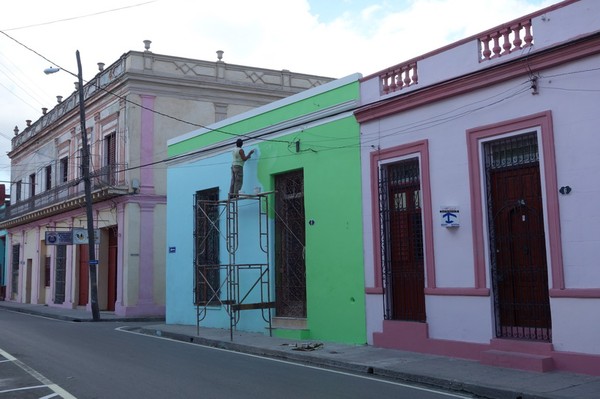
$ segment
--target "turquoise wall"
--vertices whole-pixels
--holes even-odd
[[[193,305],[193,195],[196,191],[216,187],[220,187],[220,198],[225,199],[229,188],[232,144],[235,138],[222,132],[236,132],[251,135],[252,131],[284,122],[302,115],[315,115],[312,122],[290,130],[288,134],[268,135],[259,140],[248,140],[244,150],[256,149],[256,154],[245,164],[243,192],[252,193],[257,186],[261,192],[273,191],[275,174],[302,169],[304,174],[304,186],[306,246],[305,256],[307,295],[307,329],[301,332],[279,329],[274,331],[274,335],[348,343],[366,343],[366,333],[362,235],[359,127],[352,113],[325,120],[317,120],[317,113],[333,106],[358,99],[359,92],[358,80],[335,86],[331,90],[310,96],[311,90],[289,98],[301,96],[300,100],[232,124],[219,127],[219,131],[207,132],[169,146],[169,154],[174,158],[220,142],[229,143],[228,147],[211,156],[194,155],[189,162],[170,165],[168,169],[168,203],[167,247],[176,247],[175,252],[167,253],[167,276],[166,321],[171,324],[196,324],[196,309]],[[257,210],[248,205],[244,208],[240,204],[240,248],[236,255],[238,263],[261,262],[257,239]],[[242,311],[238,330],[267,332],[259,311]],[[222,308],[207,309],[207,316],[200,324],[207,327],[229,328],[229,320]],[[222,263],[227,264],[227,252],[222,239],[220,254]],[[271,250],[273,250],[274,222],[271,213]],[[220,219],[224,231],[225,214]],[[271,264],[275,259],[275,254],[270,253]],[[274,207],[273,198],[270,198],[270,208]],[[275,292],[272,278],[272,297]]]
[[[167,202],[167,247],[176,252],[167,251],[166,272],[166,323],[172,324],[196,325],[196,308],[193,304],[193,286],[194,282],[193,267],[194,240],[193,233],[194,208],[193,199],[195,191],[218,187],[221,199],[226,199],[229,190],[231,154],[229,152],[192,163],[168,167],[167,176],[168,197]],[[240,205],[240,220],[251,218],[251,223],[240,223],[239,237],[243,242],[235,256],[249,262],[260,262],[262,257],[254,251],[258,244],[255,232],[256,204]],[[223,310],[217,307],[211,307],[205,320],[200,324],[206,327],[229,328],[229,319]],[[260,183],[256,180],[257,159],[246,162],[243,191],[249,192]],[[247,311],[237,327],[250,331],[264,331],[264,324],[251,315],[255,311]],[[222,239],[219,252],[221,264],[227,264],[229,261],[225,243]],[[225,232],[225,215],[223,212],[220,216],[220,231]]]

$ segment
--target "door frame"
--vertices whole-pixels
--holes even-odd
[[[546,231],[546,248],[549,271],[550,297],[557,293],[565,288],[562,254],[562,244],[560,238],[560,229],[558,191],[554,145],[552,118],[551,111],[543,112],[467,130],[467,147],[468,153],[472,224],[473,228],[472,234],[474,257],[474,284],[476,289],[488,289],[489,255],[489,241],[487,231],[488,222],[486,213],[484,184],[485,172],[482,165],[483,153],[483,142],[492,140],[505,136],[528,132],[535,130],[537,134],[540,162],[541,185],[544,209],[544,215]]]
[[[276,317],[283,317],[303,319],[308,318],[308,306],[305,253],[306,239],[305,223],[306,223],[304,169],[297,169],[273,175],[275,191],[275,204],[274,208],[275,214],[275,288],[276,295],[275,304]],[[287,209],[286,204],[297,200],[301,200],[301,211],[296,214],[302,218],[296,225],[300,230],[292,230],[293,226],[289,226],[288,211],[285,215],[281,214],[283,210]],[[278,189],[279,185],[293,178],[301,180],[301,191],[294,192],[291,197],[284,189]],[[293,285],[289,284],[290,273],[285,271],[293,270],[302,274],[297,276],[301,284],[292,289]],[[290,254],[298,260],[291,267],[287,260]],[[301,247],[301,254],[296,250]],[[282,269],[285,264],[285,270]]]
[[[537,131],[518,135],[505,137],[483,142],[486,179],[485,186],[487,195],[486,202],[488,221],[490,273],[494,308],[495,334],[497,338],[518,339],[527,339],[537,341],[551,341],[552,328],[548,281],[548,269],[543,200],[542,196]]]
[[[381,247],[383,252],[381,256],[384,293],[384,319],[421,322],[426,322],[425,293],[425,271],[423,211],[423,192],[421,182],[421,169],[419,156],[414,155],[382,165],[379,170],[381,176],[379,186],[381,201],[379,205],[382,230],[385,232]],[[389,177],[398,172],[402,172],[403,177]],[[418,220],[418,225],[410,222],[415,216]],[[408,174],[411,170],[416,173]]]

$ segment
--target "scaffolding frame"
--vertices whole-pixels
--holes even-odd
[[[201,216],[205,218],[210,225],[210,229],[201,232],[195,231],[195,238],[205,242],[214,231],[218,232],[219,238],[224,237],[228,254],[228,264],[199,265],[197,261],[197,256],[194,256],[194,273],[195,277],[194,296],[194,302],[196,306],[197,334],[199,336],[200,322],[206,318],[208,308],[219,306],[224,309],[229,318],[230,340],[233,340],[233,333],[241,319],[241,311],[248,310],[261,310],[262,319],[268,326],[269,335],[272,336],[272,311],[275,307],[275,303],[271,299],[270,273],[269,210],[268,196],[274,192],[265,192],[251,195],[242,194],[223,200],[195,200],[194,207],[202,212]],[[239,246],[239,209],[240,201],[257,207],[258,225],[258,239],[259,253],[264,255],[261,263],[238,263],[237,253]],[[219,223],[215,223],[206,211],[208,207],[215,207],[219,209],[217,222],[225,212],[226,217],[224,236]],[[200,283],[204,284],[208,295],[204,301],[198,301],[196,292]],[[248,302],[250,295],[258,291],[258,302]],[[248,277],[249,287],[241,284],[242,275]],[[218,273],[218,286],[208,273]],[[254,279],[250,276],[254,272]]]

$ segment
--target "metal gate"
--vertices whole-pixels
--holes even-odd
[[[418,157],[382,166],[379,185],[380,203],[380,216],[382,231],[382,271],[384,291],[384,317],[387,319],[422,322],[426,321],[424,289],[425,284],[423,242],[420,175]]]
[[[307,314],[306,305],[306,273],[304,252],[305,248],[305,225],[303,171],[299,170],[275,176],[276,203],[275,208],[276,215],[275,228],[276,272],[276,316],[281,317],[287,317],[306,318]]]
[[[57,245],[56,248],[55,273],[54,292],[54,304],[61,304],[65,301],[66,267],[66,257],[67,249],[66,245]]]
[[[19,290],[19,282],[20,248],[20,244],[12,245],[12,254],[11,265],[12,273],[11,278],[12,276],[11,285],[11,294],[12,298],[16,298],[18,294]]]
[[[539,167],[539,157],[536,133],[532,133],[489,142],[484,145],[487,186],[492,283],[494,291],[495,321],[496,337],[503,338],[527,339],[542,341],[551,341],[551,318],[549,301],[548,280],[542,198]]]

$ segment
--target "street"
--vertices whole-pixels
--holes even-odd
[[[211,348],[129,332],[123,328],[139,326],[144,323],[99,322],[95,323],[74,323],[17,313],[0,308],[0,398],[189,398],[334,398],[358,398],[385,397],[419,399],[464,398],[464,396],[404,385],[390,381],[311,367]]]

